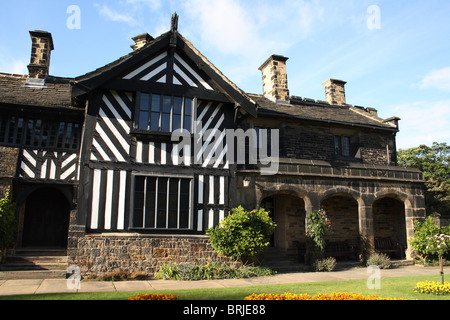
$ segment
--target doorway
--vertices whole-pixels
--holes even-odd
[[[29,195],[26,201],[24,219],[22,243],[22,247],[31,247],[66,248],[67,244],[68,232],[70,213],[70,205],[67,199],[61,191],[56,188],[50,187],[43,187],[36,190]]]
[[[304,200],[294,195],[283,193],[278,193],[274,195],[264,198],[261,202],[261,206],[267,210],[277,226],[270,242],[271,247],[275,247],[283,252],[287,253],[291,251],[296,251],[300,243],[305,243],[306,239],[305,232],[305,216],[306,218],[305,204]]]

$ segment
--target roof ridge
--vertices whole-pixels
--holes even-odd
[[[362,111],[361,109],[354,106],[353,105],[349,105],[350,108],[348,109],[359,114],[366,117],[384,124],[386,124],[382,118],[377,116],[372,115],[367,113],[367,111]],[[396,126],[390,123],[386,123],[389,125],[393,127],[397,127]]]

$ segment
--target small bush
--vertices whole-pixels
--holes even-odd
[[[223,263],[213,262],[195,265],[191,264],[185,265],[169,264],[165,264],[161,266],[155,275],[155,277],[159,278],[175,280],[200,280],[223,279],[229,279],[248,278],[262,276],[270,276],[275,273],[269,268],[258,266],[246,266],[246,265],[236,268]]]
[[[89,276],[89,279],[93,279],[103,281],[116,281],[137,280],[144,280],[148,278],[148,277],[147,273],[142,271],[142,272],[138,271],[132,272],[121,270],[120,269],[114,271],[105,273],[100,275],[93,274]]]
[[[315,261],[313,266],[315,271],[318,272],[329,272],[333,271],[336,265],[336,259],[333,257],[328,257],[328,258],[317,260]]]
[[[381,269],[389,269],[391,266],[391,261],[388,255],[381,253],[375,252],[377,253],[372,254],[367,260],[367,266],[369,266],[373,265],[377,266]]]
[[[259,210],[255,210],[248,212],[240,206],[237,208],[232,209],[232,213],[226,217],[215,227],[208,229],[206,233],[210,238],[211,245],[218,253],[234,259],[252,259],[265,250],[269,246],[270,238],[274,231],[276,225],[272,220],[267,212],[262,208]]]
[[[11,200],[10,189],[8,187],[4,198],[0,200],[0,263],[3,263],[4,258],[6,254],[6,249],[13,245],[16,237],[17,223],[15,215],[15,211],[16,207],[14,202]]]

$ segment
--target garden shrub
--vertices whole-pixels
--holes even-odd
[[[274,231],[276,225],[272,220],[267,212],[262,208],[259,210],[255,210],[248,212],[241,206],[237,208],[232,209],[232,213],[226,217],[215,227],[208,229],[206,233],[210,238],[210,242],[212,246],[218,253],[233,259],[251,260],[264,251],[269,246],[270,238]]]
[[[125,270],[118,269],[118,270],[113,271],[101,274],[100,275],[94,274],[89,275],[88,279],[93,279],[101,281],[116,281],[137,280],[144,280],[148,278],[148,274],[146,272],[142,271],[134,271],[132,272]]]
[[[369,266],[373,265],[377,266],[381,269],[389,269],[391,266],[391,261],[388,255],[383,253],[375,252],[367,259],[367,266]]]
[[[248,278],[262,276],[270,276],[274,274],[274,271],[266,267],[246,265],[238,267],[233,267],[225,263],[215,262],[208,262],[210,263],[181,265],[177,264],[163,264],[159,269],[155,275],[155,277],[159,278],[175,280],[201,280],[224,279]]]
[[[325,249],[325,236],[329,233],[331,226],[330,220],[328,218],[325,211],[321,209],[322,210],[315,211],[308,213],[306,217],[307,227],[307,234],[308,238],[314,245],[314,249],[316,256],[322,257]]]
[[[10,188],[8,188],[4,198],[0,200],[0,263],[3,263],[4,258],[6,254],[6,249],[14,244],[16,233],[17,228],[17,224],[15,216],[15,203],[11,199],[10,192]]]
[[[324,259],[319,259],[315,261],[313,266],[315,271],[318,272],[329,272],[333,271],[336,265],[336,259],[333,257],[329,257]]]
[[[431,216],[430,216],[425,219],[424,223],[417,220],[414,221],[414,234],[410,241],[411,246],[419,260],[420,258],[424,264],[425,262],[438,258],[432,256],[427,248],[427,238],[435,235],[440,233],[440,228],[436,224]]]

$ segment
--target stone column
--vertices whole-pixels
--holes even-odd
[[[363,256],[360,257],[360,260],[367,258],[367,256],[373,253],[375,249],[374,242],[374,229],[373,220],[372,201],[369,206],[365,204],[363,200],[358,201],[359,221],[359,230],[362,243],[361,244],[361,252],[366,254],[366,257]]]

